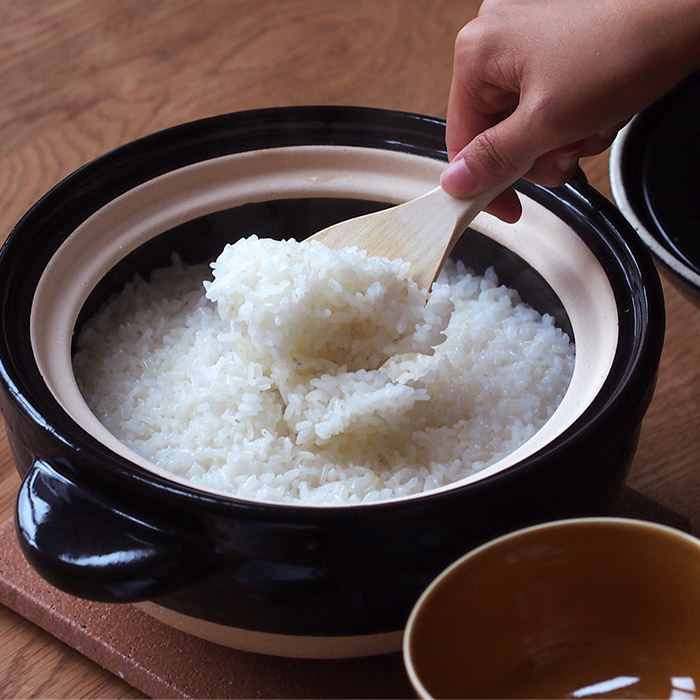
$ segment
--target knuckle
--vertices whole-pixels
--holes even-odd
[[[545,90],[539,90],[529,95],[523,107],[526,112],[527,123],[532,124],[536,124],[545,130],[550,132],[558,130],[566,126],[566,120],[561,112],[560,101],[552,94]]]
[[[494,51],[495,41],[490,25],[478,17],[463,27],[458,33],[455,42],[455,55],[459,60],[478,65],[489,58]]]

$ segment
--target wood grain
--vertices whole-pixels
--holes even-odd
[[[68,173],[109,149],[150,132],[191,119],[250,108],[306,104],[356,104],[444,116],[450,79],[454,37],[461,26],[477,13],[479,2],[428,0],[354,0],[348,3],[319,0],[72,0],[4,0],[0,5],[0,241],[35,200]],[[700,334],[700,312],[665,282],[668,311],[667,335],[657,391],[643,427],[639,449],[628,481],[634,488],[689,517],[695,530],[700,522],[700,492],[698,428],[700,421],[700,364],[696,345]],[[140,698],[136,691],[10,611],[0,607],[0,697]],[[19,480],[13,470],[4,428],[0,428],[0,519],[10,517]],[[609,197],[606,154],[587,160],[584,167],[592,184]]]

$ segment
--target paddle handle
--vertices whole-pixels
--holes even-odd
[[[457,198],[447,194],[440,185],[416,200],[431,198],[431,207],[440,207],[452,212],[455,218],[455,237],[459,237],[476,216],[496,198],[514,184],[521,176],[517,176],[484,191],[473,197],[467,198]]]
[[[434,219],[434,226],[424,219],[418,224],[426,231],[446,232],[451,231],[449,238],[435,239],[433,250],[427,250],[428,246],[432,245],[429,238],[423,239],[421,243],[426,249],[422,251],[414,250],[412,256],[412,277],[421,287],[429,288],[457,242],[474,218],[500,194],[517,181],[516,177],[491,188],[471,198],[459,199],[448,194],[439,186],[413,201],[404,205],[407,209],[404,213],[410,217],[414,224],[422,218],[421,213]],[[409,206],[413,211],[408,211]]]

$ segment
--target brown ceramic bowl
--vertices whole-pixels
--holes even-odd
[[[409,619],[404,640],[404,655],[409,676],[419,696],[426,698],[483,698],[698,697],[700,679],[700,540],[668,527],[628,519],[592,518],[561,521],[524,529],[491,541],[461,558],[438,577],[421,596]]]

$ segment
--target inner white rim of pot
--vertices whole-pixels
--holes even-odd
[[[637,214],[629,198],[622,172],[623,159],[626,143],[635,124],[637,117],[621,130],[612,145],[609,164],[610,186],[614,201],[624,216],[632,226],[637,234],[652,253],[678,275],[686,280],[695,287],[700,288],[700,275],[665,247],[646,227]]]
[[[76,384],[71,361],[71,341],[78,314],[94,287],[114,265],[143,243],[180,224],[211,213],[247,204],[285,198],[342,197],[397,203],[417,197],[435,186],[445,163],[429,157],[377,149],[333,146],[299,146],[240,153],[201,162],[166,173],[130,190],[103,206],[71,233],[50,260],[38,284],[31,311],[31,340],[37,364],[46,384],[65,411],[88,432],[113,451],[145,469],[189,487],[235,498],[229,493],[206,489],[155,465],[124,445],[104,427],[87,405]],[[540,273],[560,299],[570,319],[576,343],[576,364],[568,391],[551,418],[533,437],[500,461],[468,477],[430,492],[437,493],[491,476],[535,453],[571,425],[593,401],[608,375],[618,342],[618,315],[613,291],[601,264],[573,230],[552,212],[522,194],[523,217],[512,226],[482,212],[471,226],[516,253]],[[391,500],[417,499],[426,494],[416,494]]]

